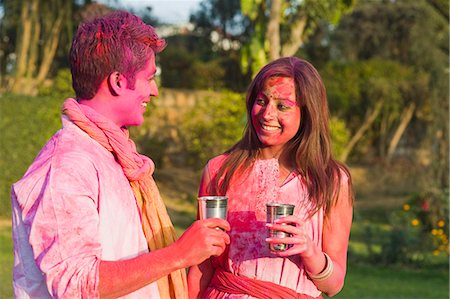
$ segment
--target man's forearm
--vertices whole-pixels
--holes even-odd
[[[172,245],[165,248],[150,252],[128,260],[112,261],[100,261],[99,272],[99,292],[101,298],[116,298],[128,294],[141,288],[167,275],[176,270],[186,267],[181,254],[175,250],[175,246]]]

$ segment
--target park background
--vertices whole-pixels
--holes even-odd
[[[132,11],[157,28],[160,35],[168,40],[168,46],[158,57],[160,96],[151,101],[143,127],[131,128],[131,134],[141,152],[153,158],[158,168],[154,175],[178,233],[182,233],[195,219],[197,190],[201,169],[209,158],[220,153],[240,138],[245,122],[244,100],[245,90],[256,71],[267,62],[281,56],[296,55],[313,63],[322,75],[329,99],[334,156],[349,165],[355,189],[355,208],[349,248],[348,272],[344,288],[337,298],[449,298],[449,208],[449,55],[449,3],[445,0],[367,0],[305,0],[301,1],[263,0],[202,0],[190,14],[189,20],[168,23],[158,18],[151,6],[161,4],[177,7],[181,1],[140,1],[140,6],[126,6],[126,1],[40,0],[0,0],[0,298],[13,298],[11,276],[13,264],[9,191],[12,183],[20,179],[43,145],[60,126],[59,110],[64,99],[73,95],[67,57],[71,39],[80,21],[119,8]]]

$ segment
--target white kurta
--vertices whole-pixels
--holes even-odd
[[[122,170],[112,154],[63,116],[63,129],[56,133],[46,145],[21,180],[13,185],[12,194],[14,255],[13,284],[16,298],[98,298],[99,270],[99,260],[113,261],[131,258],[149,251],[142,229],[139,210],[129,183]],[[156,299],[160,298],[156,283],[153,283],[122,298],[147,298]]]

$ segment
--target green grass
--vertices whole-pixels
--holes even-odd
[[[442,266],[436,269],[408,269],[400,267],[388,267],[360,264],[349,261],[348,270],[344,288],[340,293],[332,298],[343,299],[433,299],[442,299],[449,298],[449,275],[447,269]],[[13,250],[9,219],[2,218],[0,222],[0,298],[4,299],[13,298],[12,282]]]
[[[343,299],[426,299],[449,299],[449,277],[448,270],[441,268],[437,270],[429,269],[414,270],[397,267],[380,267],[369,265],[365,265],[349,264],[344,289],[337,295],[332,298]]]
[[[13,257],[13,246],[12,241],[10,220],[8,219],[0,218],[0,298],[4,299],[13,298],[12,279]]]

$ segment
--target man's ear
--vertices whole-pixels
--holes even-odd
[[[121,73],[117,72],[113,72],[108,76],[107,80],[109,89],[112,95],[116,96],[121,95],[126,88],[127,86],[127,81],[126,79]]]

